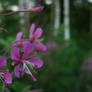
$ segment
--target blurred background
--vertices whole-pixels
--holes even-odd
[[[32,23],[36,23],[36,27],[42,27],[43,31],[42,39],[43,37],[43,42],[47,47],[47,51],[43,52],[39,52],[44,63],[43,67],[41,69],[37,70],[38,74],[39,75],[34,75],[36,76],[38,81],[34,83],[30,77],[30,76],[25,75],[23,78],[17,79],[14,74],[13,78],[13,82],[11,85],[7,85],[7,92],[92,92],[92,0],[0,0],[0,50],[5,47],[7,47],[10,43],[16,39],[16,35],[19,31],[23,31],[24,33],[24,38],[29,36],[29,28]],[[10,12],[14,12],[20,10],[27,10],[41,5],[45,8],[41,11],[32,13],[26,12],[19,12],[11,15],[7,15],[5,16],[1,14],[7,14]],[[8,62],[8,66],[11,72],[13,69]],[[36,89],[39,91],[32,91],[30,90],[35,90]]]

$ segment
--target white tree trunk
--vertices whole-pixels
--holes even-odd
[[[21,27],[20,28],[21,31],[24,32],[25,32],[25,25],[24,27],[25,23],[24,16],[24,12],[20,12],[19,14],[20,18],[19,22]],[[19,2],[19,10],[24,10],[24,0],[18,0]]]
[[[59,29],[60,25],[60,1],[58,0],[54,0],[54,28],[55,28],[54,32],[54,36],[57,36],[58,34]]]
[[[70,6],[69,8],[69,0],[64,0],[64,39],[66,40],[70,40],[70,23],[69,10]]]
[[[51,5],[53,2],[53,0],[45,0],[45,2],[47,5]]]
[[[2,3],[0,1],[0,11],[4,10],[3,9],[2,7]]]

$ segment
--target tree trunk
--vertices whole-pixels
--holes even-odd
[[[54,36],[57,36],[58,34],[59,29],[60,25],[60,1],[58,0],[54,0],[54,28],[55,28],[54,32]]]
[[[25,35],[25,21],[24,16],[24,12],[20,12],[19,14],[20,18],[19,22],[20,24],[20,31],[24,32]],[[24,1],[22,0],[18,0],[19,2],[19,10],[24,10]]]
[[[70,40],[70,25],[69,12],[69,0],[64,0],[64,39],[66,40]]]

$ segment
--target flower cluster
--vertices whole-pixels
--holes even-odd
[[[32,24],[30,28],[29,34],[29,38],[27,39],[22,39],[22,37],[23,33],[21,32],[18,33],[16,37],[16,41],[11,44],[7,49],[6,53],[4,55],[10,50],[8,49],[11,49],[10,56],[9,60],[10,59],[12,60],[11,64],[14,68],[14,73],[18,78],[25,73],[32,77],[33,80],[36,81],[36,79],[34,75],[33,76],[33,72],[36,73],[35,69],[38,68],[42,67],[43,63],[43,61],[38,57],[37,56],[37,52],[36,52],[37,50],[42,51],[46,51],[46,47],[43,43],[42,45],[42,41],[43,40],[39,39],[42,34],[42,30],[41,28],[37,28],[35,32],[35,24]],[[0,79],[1,81],[6,83],[7,84],[13,83],[12,82],[12,75],[10,74],[8,69],[3,68],[1,67],[6,66],[7,61],[8,60],[3,57],[5,56],[0,56]]]

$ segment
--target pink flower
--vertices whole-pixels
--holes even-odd
[[[6,64],[6,59],[4,59],[1,55],[0,58],[0,67],[7,65]]]
[[[32,42],[37,49],[42,51],[46,51],[46,46],[42,44],[40,39],[38,39],[42,34],[42,29],[41,28],[37,28],[35,32],[34,33],[35,25],[36,24],[32,24],[30,28],[29,41]]]
[[[34,47],[38,48],[36,49],[42,51],[46,51],[46,46],[40,42],[43,40],[39,39],[42,34],[42,29],[41,28],[37,28],[35,32],[34,33],[35,25],[36,24],[32,24],[30,28],[29,39],[27,39],[21,40],[22,34],[24,33],[20,32],[18,33],[16,37],[16,43],[13,43],[11,47],[13,48],[16,47],[20,48],[24,46],[25,44],[29,42],[29,44],[33,45],[33,49]]]
[[[38,7],[30,9],[29,12],[34,12],[43,10],[44,7],[42,6],[38,6]]]
[[[22,33],[23,32],[19,32],[16,37],[17,44],[15,43],[11,46],[14,47],[22,47],[27,43],[29,42],[29,44],[34,45],[32,46],[37,48],[37,50],[46,51],[46,46],[41,43],[42,40],[38,39],[38,37],[39,39],[42,34],[42,29],[41,28],[37,28],[35,32],[34,33],[35,25],[36,24],[32,24],[30,28],[29,39],[26,39],[21,41]]]
[[[14,42],[11,46],[11,48],[18,47],[19,48],[23,47],[23,42],[21,42],[21,38],[23,33],[22,32],[18,32],[20,33],[17,33],[16,38],[16,43]]]
[[[4,73],[0,73],[1,80],[6,83],[9,84],[13,83],[12,82],[12,77],[10,73],[6,72]]]
[[[58,50],[59,48],[56,42],[52,41],[48,41],[46,44],[48,50],[53,49],[54,50]]]
[[[12,82],[12,77],[10,73],[9,74],[7,69],[0,69],[0,77],[1,81],[6,82],[4,83],[11,84]],[[0,57],[0,67],[1,67],[6,65],[6,61],[1,55]]]
[[[31,69],[32,71],[34,67],[39,68],[43,65],[43,63],[41,59],[36,57],[32,57],[36,55],[36,53],[33,53],[32,55],[33,48],[32,50],[32,45],[28,42],[25,43],[27,44],[24,44],[22,51],[22,53],[19,52],[19,48],[16,48],[16,47],[12,49],[11,54],[11,59],[14,60],[12,64],[14,65],[17,64],[14,69],[14,74],[15,72],[16,77],[20,77],[21,74],[24,74],[24,72],[30,75],[35,82],[36,80],[36,79],[31,72]],[[31,51],[31,55],[30,53]]]

